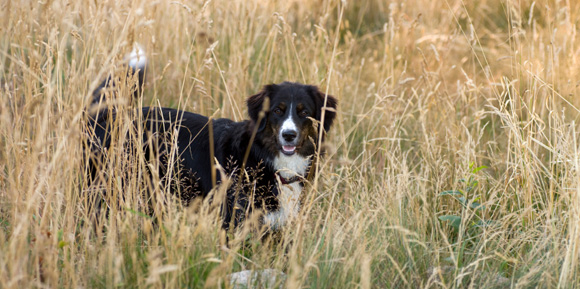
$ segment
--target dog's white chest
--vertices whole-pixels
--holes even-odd
[[[265,217],[265,222],[270,228],[274,229],[278,229],[284,226],[288,222],[295,218],[298,215],[300,208],[299,200],[302,187],[299,182],[295,182],[291,184],[283,184],[279,183],[279,196],[278,194],[279,209],[273,212],[269,212]]]
[[[290,178],[297,175],[301,176],[305,176],[306,171],[310,163],[310,157],[303,157],[296,154],[288,156],[281,154],[275,158],[273,162],[274,169],[284,178]]]
[[[278,194],[279,210],[266,214],[265,221],[271,228],[278,229],[297,216],[300,209],[300,205],[299,201],[302,190],[302,185],[298,181],[287,184],[282,184],[278,179],[278,184],[279,196]],[[279,175],[285,178],[290,178],[296,176],[300,176],[304,177],[310,162],[309,158],[305,158],[295,154],[296,155],[289,156],[281,155],[275,158],[273,164]]]

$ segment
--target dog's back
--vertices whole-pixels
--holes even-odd
[[[250,135],[253,127],[250,121],[237,122],[227,119],[219,119],[211,120],[205,116],[185,111],[159,107],[146,107],[128,112],[133,123],[131,131],[126,133],[126,137],[122,138],[117,131],[120,125],[119,113],[115,106],[115,99],[129,96],[134,98],[139,95],[145,78],[146,59],[139,48],[131,53],[130,59],[139,58],[139,61],[128,61],[127,78],[109,76],[94,90],[91,106],[96,107],[88,117],[87,126],[87,147],[90,153],[89,168],[92,184],[104,178],[99,176],[107,160],[106,153],[114,143],[119,142],[117,138],[125,140],[126,144],[118,144],[129,154],[142,154],[147,163],[156,163],[156,172],[149,171],[149,175],[157,175],[164,186],[171,186],[170,190],[187,205],[194,197],[205,197],[222,179],[221,173],[226,172],[228,177],[236,178],[235,172],[239,172],[238,167],[242,164],[246,150],[250,143]],[[222,209],[224,216],[224,228],[228,228],[233,215],[234,205],[246,208],[248,204],[248,197],[239,190],[239,194],[228,193]],[[246,164],[262,171],[266,169],[263,163],[259,164],[251,158]],[[259,192],[269,192],[274,183],[258,184]],[[273,203],[276,197],[261,198],[258,204],[261,208],[266,203]],[[117,91],[124,85],[128,88],[122,96]],[[220,171],[214,161],[225,169]],[[210,141],[210,126],[212,131],[213,141]],[[135,147],[136,143],[142,143],[142,148]],[[154,166],[148,165],[149,170]]]

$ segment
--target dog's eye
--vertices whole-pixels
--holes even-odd
[[[309,116],[308,111],[304,110],[302,110],[299,114],[299,116],[304,117],[305,117]]]
[[[282,110],[278,107],[274,109],[273,112],[278,115],[282,114]]]

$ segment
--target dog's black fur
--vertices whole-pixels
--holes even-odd
[[[228,230],[231,222],[236,227],[243,219],[247,212],[258,209],[265,213],[280,210],[280,186],[285,183],[300,182],[300,189],[305,175],[296,175],[292,178],[281,177],[280,170],[285,168],[276,167],[277,160],[294,154],[298,158],[304,157],[310,163],[318,145],[318,128],[322,122],[325,133],[329,130],[335,117],[336,99],[330,95],[326,96],[314,86],[288,82],[266,85],[260,92],[248,98],[247,105],[250,119],[238,122],[223,118],[210,120],[208,117],[185,111],[168,108],[146,107],[134,113],[134,127],[139,131],[145,159],[149,161],[156,159],[161,163],[158,175],[172,185],[172,192],[186,202],[196,197],[207,197],[214,185],[222,182],[222,174],[216,169],[217,163],[234,182],[228,189],[226,199],[222,206],[223,228]],[[110,147],[113,140],[111,132],[114,127],[117,113],[113,108],[99,110],[88,118],[88,148],[91,153],[89,170],[93,181],[98,180],[99,167],[104,161],[104,152]],[[104,99],[104,91],[114,86],[114,82],[107,78],[93,93],[93,103],[102,103]],[[280,130],[283,121],[288,119],[292,120],[297,130],[295,135],[282,134]],[[143,78],[143,70],[131,70],[141,82],[137,87],[141,85]],[[169,164],[171,150],[175,151],[175,164]],[[135,139],[129,139],[125,147],[135,147]],[[245,172],[240,175],[240,169],[245,160]],[[261,118],[264,102],[269,104]],[[245,159],[247,147],[251,146],[247,160]],[[213,140],[210,140],[210,126],[213,133]],[[283,147],[281,142],[292,144]],[[214,155],[210,154],[212,144]],[[175,169],[169,171],[169,166]]]

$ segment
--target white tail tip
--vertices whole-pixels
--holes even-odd
[[[131,52],[126,58],[128,60],[128,64],[131,68],[136,69],[143,69],[146,67],[147,63],[147,59],[143,48],[140,44],[136,43],[135,42],[133,50]]]

